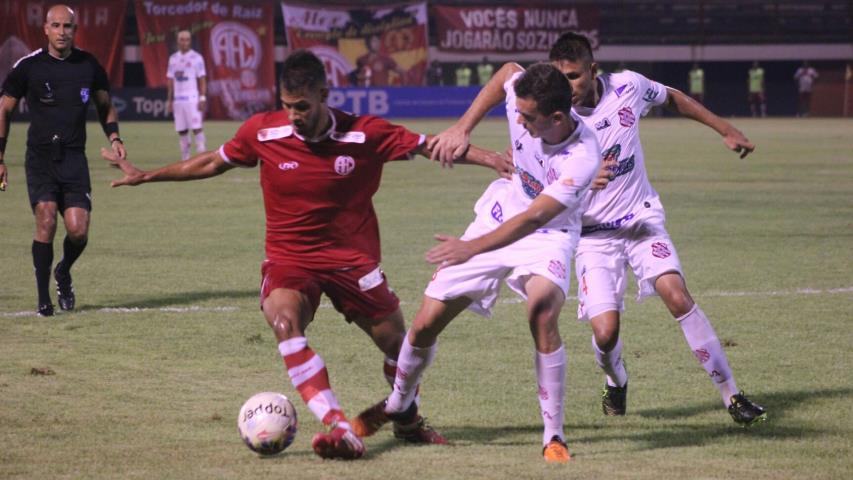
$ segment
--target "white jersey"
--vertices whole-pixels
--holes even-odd
[[[198,78],[205,77],[206,73],[204,60],[200,54],[194,50],[190,50],[185,53],[179,51],[172,54],[169,58],[167,73],[167,78],[174,80],[174,101],[198,101]]]
[[[818,74],[816,70],[811,67],[800,67],[795,73],[794,78],[797,82],[798,86],[798,91],[801,93],[807,93],[812,91],[814,81],[818,78]]]
[[[667,93],[665,86],[634,72],[626,70],[618,73],[604,74],[598,77],[603,86],[603,92],[596,108],[575,107],[575,111],[579,114],[589,129],[594,131],[602,150],[602,155],[605,160],[612,158],[618,161],[614,178],[605,189],[587,192],[584,200],[583,237],[602,237],[662,208],[658,195],[648,180],[640,138],[638,122],[641,116],[646,115],[652,106],[661,105],[666,101]]]
[[[514,84],[523,72],[514,74],[504,85],[506,107],[515,171],[512,177],[512,189],[507,189],[503,199],[491,208],[490,215],[499,223],[525,211],[540,193],[548,195],[567,207],[542,228],[567,231],[579,235],[581,215],[580,205],[584,194],[589,188],[600,167],[601,161],[600,148],[594,135],[575,114],[571,114],[577,126],[574,132],[564,141],[556,145],[549,145],[536,138],[531,137],[525,128],[517,122],[518,117]]]

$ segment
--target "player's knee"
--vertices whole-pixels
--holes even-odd
[[[265,305],[264,310],[265,316],[269,325],[273,330],[278,340],[283,340],[305,335],[304,334],[298,316],[294,313],[287,310],[270,308]]]
[[[614,349],[619,339],[619,323],[618,318],[608,317],[596,317],[591,321],[591,325],[596,345],[601,352],[608,352]]]

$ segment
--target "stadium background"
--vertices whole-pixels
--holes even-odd
[[[694,61],[704,66],[706,81],[705,105],[724,116],[748,115],[746,73],[752,61],[757,59],[765,70],[769,116],[793,116],[796,111],[796,88],[792,75],[802,60],[809,60],[821,75],[814,89],[811,112],[815,116],[838,116],[853,113],[853,94],[848,92],[853,58],[853,1],[832,2],[729,0],[678,2],[608,0],[567,2],[546,0],[535,3],[542,17],[537,31],[553,35],[567,29],[591,34],[597,43],[596,56],[606,72],[627,67],[676,88],[687,89],[687,73]],[[103,63],[113,62],[111,77],[122,119],[167,120],[164,110],[165,52],[153,62],[142,47],[159,34],[162,46],[174,52],[173,26],[205,30],[211,23],[176,20],[145,24],[140,15],[169,7],[197,11],[225,6],[251,13],[251,9],[263,9],[262,15],[247,15],[233,20],[257,31],[272,29],[272,48],[264,48],[256,69],[268,70],[270,57],[275,59],[275,75],[292,42],[287,29],[295,27],[283,17],[282,5],[323,9],[342,9],[355,18],[365,18],[379,10],[422,5],[428,14],[421,68],[434,59],[442,62],[444,85],[454,85],[453,71],[464,61],[474,69],[486,55],[496,68],[505,61],[519,61],[524,64],[546,58],[548,49],[503,52],[487,48],[446,48],[444,38],[449,16],[462,12],[481,21],[462,26],[470,34],[525,34],[522,20],[510,26],[506,15],[513,10],[519,16],[526,10],[507,0],[481,0],[413,2],[352,2],[345,7],[319,6],[295,2],[224,0],[220,2],[177,0],[111,2],[103,0],[69,2],[83,12],[77,44],[95,51],[94,43],[107,50],[99,55]],[[366,112],[395,117],[451,117],[460,114],[478,89],[445,86],[438,96],[433,88],[423,89],[423,74],[413,81],[402,80],[409,88],[375,87],[353,91],[341,83],[338,106],[360,113]],[[54,2],[1,0],[0,11],[0,73],[3,77],[22,51],[39,47],[44,38],[40,31],[45,6]],[[210,117],[239,119],[258,109],[270,108],[277,95],[270,91],[261,102],[230,114],[215,105]],[[26,108],[23,104],[15,120],[27,120]],[[380,27],[385,40],[394,28]],[[194,49],[206,51],[196,35]],[[20,32],[28,28],[32,31],[28,38]],[[209,72],[211,60],[206,54]]]

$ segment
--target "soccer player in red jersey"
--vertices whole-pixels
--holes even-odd
[[[305,332],[318,307],[321,293],[325,293],[339,312],[369,335],[385,356],[384,373],[390,384],[394,379],[397,359],[406,329],[397,296],[391,291],[381,269],[379,229],[371,198],[378,189],[384,162],[410,158],[415,154],[429,155],[424,137],[374,116],[355,116],[327,106],[328,89],[323,64],[315,55],[305,50],[292,53],[284,62],[281,83],[282,110],[254,115],[241,126],[234,137],[216,150],[151,171],[142,171],[102,149],[103,156],[125,174],[111,185],[137,185],[145,182],[195,180],[219,175],[235,167],[260,167],[260,180],[266,212],[266,258],[262,265],[261,297],[263,314],[274,332],[291,381],[312,413],[330,430],[316,435],[311,443],[314,451],[323,458],[357,459],[364,454],[364,445],[345,415],[331,387],[324,360],[309,347]],[[443,444],[447,441],[424,423],[423,418],[416,412],[407,418],[397,418],[394,435],[409,442]],[[492,166],[497,155],[473,147],[466,156],[466,162]]]

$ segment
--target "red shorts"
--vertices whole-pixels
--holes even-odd
[[[321,293],[325,293],[331,301],[335,309],[343,314],[349,323],[359,317],[374,319],[387,317],[399,309],[399,299],[390,288],[383,272],[377,264],[362,265],[348,269],[328,270],[316,270],[294,266],[282,265],[267,260],[262,263],[261,304],[273,290],[281,288],[299,291],[307,296],[315,313],[319,305]]]

